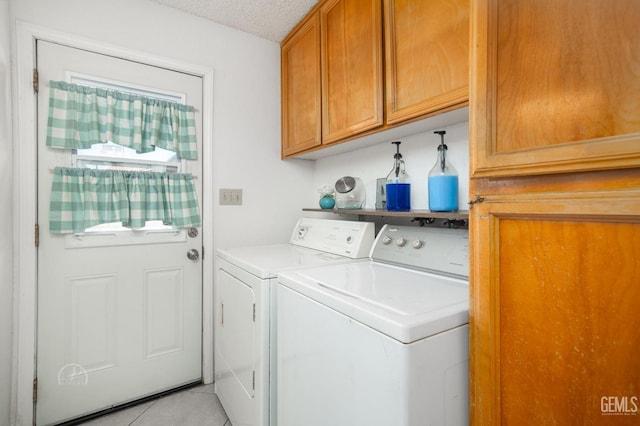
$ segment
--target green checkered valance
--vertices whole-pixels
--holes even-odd
[[[87,169],[56,167],[53,178],[50,205],[50,233],[79,233],[90,227],[103,223],[122,222],[125,227],[142,228],[147,220],[161,220],[164,224],[179,227],[195,227],[200,225],[200,218],[194,184],[191,174]]]
[[[72,84],[62,81],[50,81],[50,93],[49,112],[46,144],[51,147],[69,149],[85,149],[96,143],[111,141],[116,144],[135,149],[138,153],[152,152],[155,146],[175,152],[182,159],[197,159],[197,151],[194,107],[173,102],[105,89]]]

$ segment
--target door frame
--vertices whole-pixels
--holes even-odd
[[[12,47],[15,64],[12,69],[14,111],[13,122],[14,130],[13,215],[14,231],[12,236],[14,257],[13,304],[13,350],[10,419],[13,425],[32,425],[34,420],[33,383],[36,369],[37,313],[37,249],[34,243],[34,228],[37,221],[37,141],[37,104],[32,85],[33,70],[36,66],[36,40],[48,41],[190,74],[203,78],[202,145],[202,175],[203,195],[200,203],[202,216],[203,256],[203,266],[202,285],[202,371],[204,383],[213,383],[213,263],[210,259],[213,253],[213,164],[213,68],[206,67],[112,45],[20,21],[16,21],[15,29],[16,39]]]

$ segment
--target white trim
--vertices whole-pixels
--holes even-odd
[[[75,84],[119,91],[136,95],[164,100],[171,102],[175,102],[184,104],[186,101],[186,97],[184,93],[179,93],[168,91],[159,91],[155,88],[145,86],[136,84],[128,84],[125,82],[95,77],[97,76],[83,74],[73,71],[65,71],[65,81]]]
[[[36,56],[35,40],[46,40],[96,52],[121,57],[203,77],[203,189],[202,210],[203,248],[206,256],[203,260],[203,301],[202,374],[205,383],[213,383],[213,264],[211,260],[213,255],[213,167],[213,69],[199,65],[180,62],[88,39],[23,22],[18,20],[15,27],[16,41],[13,50],[14,65],[13,70],[13,103],[17,106],[13,121],[16,139],[14,146],[14,230],[13,241],[15,258],[14,263],[14,322],[11,414],[10,418],[13,425],[33,425],[34,409],[32,398],[32,383],[35,372],[37,252],[33,242],[34,226],[37,222],[37,194],[36,97],[33,91],[31,78]]]

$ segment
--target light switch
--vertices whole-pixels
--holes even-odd
[[[219,189],[219,205],[242,205],[242,189]]]

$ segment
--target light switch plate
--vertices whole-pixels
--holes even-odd
[[[219,205],[242,205],[242,189],[219,189]]]

